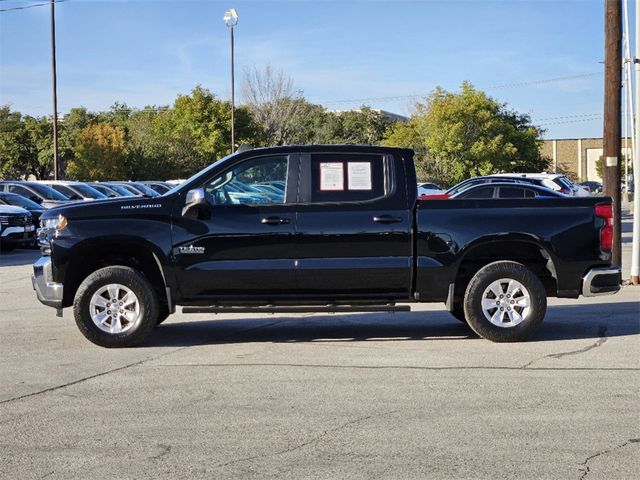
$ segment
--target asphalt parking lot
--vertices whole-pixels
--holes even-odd
[[[106,350],[87,342],[77,330],[69,310],[62,319],[36,301],[28,278],[36,252],[24,250],[0,257],[0,477],[25,479],[146,478],[285,478],[576,479],[637,479],[640,462],[640,287],[626,287],[615,296],[575,300],[551,300],[546,320],[532,341],[519,344],[495,344],[479,339],[438,305],[423,305],[412,313],[290,316],[175,315],[162,325],[141,348]]]

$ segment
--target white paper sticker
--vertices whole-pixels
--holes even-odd
[[[618,157],[606,157],[606,166],[617,166],[618,164]]]
[[[348,190],[372,190],[371,169],[371,162],[348,162]]]
[[[320,164],[320,191],[337,191],[344,190],[344,179],[343,164],[340,162],[324,162]]]

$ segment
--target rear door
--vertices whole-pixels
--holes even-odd
[[[411,281],[411,237],[412,215],[407,206],[407,189],[402,160],[391,155],[363,153],[319,153],[301,155],[299,203],[297,207],[297,277],[298,291],[302,294],[330,297],[408,297]]]
[[[184,198],[179,199],[174,207],[173,254],[177,264],[181,294],[186,299],[212,299],[219,296],[227,298],[237,295],[245,300],[250,297],[275,297],[295,290],[295,252],[294,248],[295,208],[292,204],[297,194],[298,155],[294,154],[262,156],[241,161],[206,180],[199,187],[204,189],[208,205],[183,214]],[[287,186],[281,194],[260,189],[253,186],[270,181],[283,181]]]

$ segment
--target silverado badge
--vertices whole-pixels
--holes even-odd
[[[179,245],[178,250],[180,254],[204,254],[205,252],[205,248],[203,247],[195,247],[192,245],[188,245],[190,246],[180,246]]]

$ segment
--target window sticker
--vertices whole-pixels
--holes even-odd
[[[320,191],[339,191],[344,190],[344,177],[343,164],[340,162],[322,162],[320,165]]]
[[[348,162],[348,190],[372,190],[371,167],[371,162]]]

